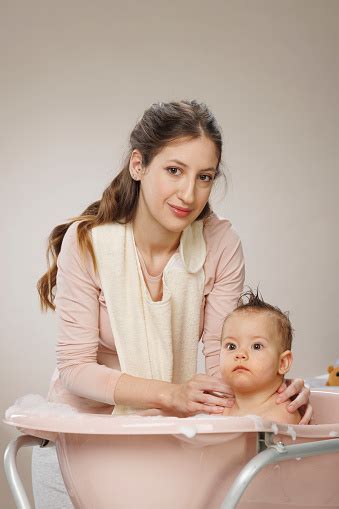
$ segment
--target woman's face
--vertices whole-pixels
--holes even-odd
[[[144,215],[143,219],[147,219],[168,231],[179,233],[196,219],[204,208],[209,198],[216,172],[218,160],[215,144],[208,138],[204,136],[194,139],[182,138],[167,145],[155,156],[141,177],[138,213]],[[133,162],[133,154],[130,165],[137,164],[137,155]]]

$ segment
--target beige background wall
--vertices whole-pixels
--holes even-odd
[[[290,311],[296,332],[293,377],[323,374],[328,364],[339,357],[339,340],[337,314],[338,202],[339,78],[338,61],[339,39],[339,2],[335,0],[170,1],[34,1],[1,0],[1,7],[1,171],[1,384],[1,414],[19,396],[29,392],[45,394],[54,363],[55,324],[53,315],[41,315],[35,289],[36,279],[44,272],[46,238],[53,226],[78,213],[99,196],[121,164],[129,133],[138,118],[152,102],[194,97],[208,103],[223,128],[225,145],[224,159],[232,176],[227,197],[215,206],[217,212],[230,218],[242,238],[247,262],[247,284],[259,285],[265,298]],[[2,507],[14,508],[3,479],[0,487]],[[1,425],[1,442],[3,447],[17,432]],[[29,452],[25,450],[19,462],[29,482]]]

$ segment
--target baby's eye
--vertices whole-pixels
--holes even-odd
[[[225,344],[225,349],[228,350],[234,350],[236,349],[236,345],[233,343],[229,342]]]
[[[172,175],[176,176],[181,174],[181,170],[178,168],[174,167],[171,167],[167,168],[167,170],[170,175]]]
[[[256,350],[261,350],[263,347],[264,346],[260,343],[254,343],[252,346],[253,349]]]

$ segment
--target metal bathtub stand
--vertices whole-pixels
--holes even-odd
[[[32,509],[23,485],[18,473],[16,461],[16,457],[18,452],[21,447],[34,446],[38,445],[41,447],[54,446],[53,442],[43,439],[28,435],[21,435],[10,442],[7,447],[4,454],[4,466],[7,479],[10,489],[16,505],[17,509]]]
[[[259,453],[248,462],[238,475],[233,483],[226,496],[220,509],[235,509],[241,497],[249,484],[256,475],[267,465],[293,459],[324,454],[334,453],[339,451],[339,439],[329,438],[329,439],[299,444],[284,445],[282,442],[273,443],[274,432],[258,432],[258,445]]]

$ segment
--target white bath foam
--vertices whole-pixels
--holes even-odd
[[[278,427],[276,423],[272,423],[271,427],[272,431],[275,435],[277,435],[279,430],[278,431]]]
[[[206,419],[211,419],[219,421],[220,423],[224,421],[226,423],[230,426],[234,425],[234,431],[247,429],[245,430],[249,431],[248,427],[254,425],[254,431],[261,431],[266,430],[267,432],[271,424],[271,422],[259,416],[254,414],[250,414],[242,416],[227,416],[216,414],[199,414],[189,419],[197,419],[201,420]],[[200,428],[198,424],[198,431],[201,432]]]
[[[69,405],[60,403],[52,403],[48,401],[40,395],[36,394],[28,394],[17,399],[12,406],[7,409],[5,415],[6,420],[10,420],[15,415],[22,414],[39,417],[53,416],[58,417],[62,417],[76,414],[81,415],[77,410]]]
[[[336,431],[330,431],[329,433],[329,437],[334,437],[332,438],[337,437],[339,436],[339,433]]]
[[[188,438],[192,438],[196,436],[197,432],[197,428],[196,427],[187,425],[188,426],[181,426],[179,429],[179,433],[183,434],[184,436]]]
[[[296,436],[297,436],[295,429],[290,425],[288,425],[287,428],[287,434],[291,436],[292,440],[296,440]]]

